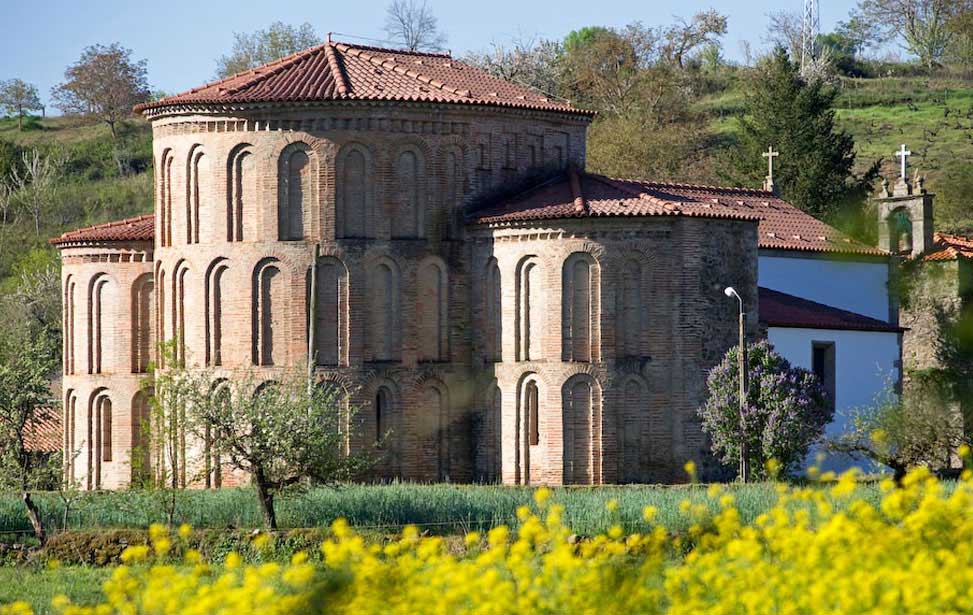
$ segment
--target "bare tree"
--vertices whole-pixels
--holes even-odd
[[[43,106],[39,98],[38,92],[36,87],[19,79],[12,79],[0,83],[0,106],[8,113],[17,114],[19,130],[23,131],[23,119],[26,112],[42,110]]]
[[[52,89],[52,96],[57,107],[68,114],[76,114],[95,118],[109,126],[113,139],[117,137],[116,125],[132,115],[133,106],[149,99],[150,92],[147,80],[146,60],[133,61],[129,50],[114,42],[111,46],[95,45],[86,48],[78,62],[68,67],[65,72],[65,82]]]
[[[68,160],[67,154],[62,150],[57,149],[43,156],[36,148],[23,153],[23,170],[15,168],[10,172],[16,201],[33,219],[35,224],[35,235],[40,236],[40,219],[54,203],[62,171]]]
[[[685,58],[695,50],[706,44],[718,44],[718,38],[727,32],[727,17],[714,10],[697,12],[689,21],[678,17],[675,24],[665,29],[663,33],[663,56],[679,67],[683,67]]]
[[[230,54],[222,56],[217,60],[217,77],[222,78],[263,65],[321,43],[320,38],[311,24],[306,22],[297,27],[277,21],[264,30],[258,30],[252,33],[234,33],[234,43]]]
[[[385,31],[390,39],[402,45],[410,51],[441,51],[444,47],[447,39],[445,35],[439,31],[437,19],[433,14],[426,1],[418,2],[414,0],[394,0],[387,9],[386,16]]]
[[[775,47],[779,46],[787,50],[791,58],[800,59],[802,46],[802,17],[798,12],[780,10],[768,13],[769,22],[764,37],[764,41]]]
[[[13,214],[14,191],[11,185],[4,177],[0,177],[0,255],[2,255],[7,230]]]
[[[879,32],[886,41],[899,36],[906,50],[916,55],[922,63],[932,70],[943,58],[954,34],[949,25],[954,18],[963,13],[973,10],[973,3],[969,0],[860,0],[859,10],[862,17]]]
[[[505,80],[529,86],[549,95],[560,95],[562,72],[561,62],[562,46],[556,41],[518,36],[507,45],[494,42],[489,50],[469,53],[463,60]]]

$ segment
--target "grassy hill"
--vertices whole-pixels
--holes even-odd
[[[0,249],[0,290],[11,279],[27,268],[36,267],[55,260],[55,254],[46,241],[68,229],[152,211],[153,189],[151,161],[151,129],[145,121],[131,120],[121,131],[117,142],[113,142],[108,127],[74,118],[57,117],[44,119],[31,118],[20,132],[15,119],[0,119],[0,170],[6,165],[19,164],[23,153],[36,148],[43,155],[59,149],[68,156],[62,179],[44,212],[38,233],[30,216],[18,214],[3,225]]]

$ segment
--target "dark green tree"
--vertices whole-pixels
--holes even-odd
[[[760,186],[767,172],[766,159],[760,155],[773,145],[781,154],[775,161],[774,178],[775,187],[784,198],[811,215],[833,222],[859,211],[878,172],[878,162],[862,176],[854,173],[855,158],[853,137],[836,127],[834,106],[837,90],[819,80],[806,81],[800,74],[799,67],[782,47],[778,47],[758,67],[746,92],[744,111],[740,119],[739,144],[730,155],[725,174],[729,180],[739,185]]]

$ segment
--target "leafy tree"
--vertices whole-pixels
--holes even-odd
[[[761,475],[769,459],[777,460],[785,470],[800,462],[806,455],[811,445],[823,435],[825,426],[833,417],[833,408],[816,376],[805,369],[793,367],[765,340],[748,346],[747,365],[748,389],[742,424],[739,400],[738,347],[730,348],[721,363],[712,369],[707,380],[708,400],[698,411],[703,429],[710,436],[714,453],[726,464],[738,464],[742,442],[747,442],[748,466],[755,475]]]
[[[56,412],[56,403],[52,399],[49,379],[58,366],[57,357],[48,338],[41,335],[26,338],[0,339],[0,489],[15,491],[20,493],[36,538],[42,543],[46,540],[46,531],[38,508],[32,497],[34,491],[59,480],[60,472],[57,456],[42,459],[28,450],[28,435],[40,425],[53,418]]]
[[[233,48],[229,54],[221,56],[217,61],[217,77],[222,78],[266,64],[321,43],[321,39],[311,24],[306,22],[297,27],[276,20],[266,29],[249,33],[234,33]]]
[[[310,386],[305,376],[291,373],[276,381],[260,382],[254,374],[241,375],[229,383],[209,371],[167,367],[154,378],[155,403],[160,410],[154,424],[171,425],[164,445],[171,463],[184,449],[187,436],[203,444],[206,456],[250,476],[256,491],[266,527],[276,529],[275,499],[279,495],[306,487],[310,483],[331,484],[354,477],[370,463],[368,453],[351,453],[347,450],[348,426],[352,424],[352,411],[343,408],[341,390],[336,386]],[[207,463],[186,459],[182,467],[194,465],[205,468]],[[190,484],[191,478],[181,478],[182,484]]]
[[[952,35],[946,57],[949,62],[961,65],[968,73],[973,65],[973,11],[967,11],[954,16],[948,24],[948,28]]]
[[[917,56],[922,63],[930,70],[941,62],[953,36],[948,23],[956,16],[971,9],[970,0],[860,0],[859,9],[861,15],[886,41],[898,36],[902,40],[906,49]]]
[[[123,48],[117,42],[108,46],[94,45],[85,49],[78,62],[68,67],[65,72],[65,82],[52,89],[52,97],[57,107],[67,114],[76,114],[95,118],[109,126],[113,139],[117,138],[117,125],[132,115],[132,107],[147,100],[150,92],[147,80],[146,60],[133,61],[131,57],[131,50]]]
[[[801,57],[803,36],[802,31],[802,17],[800,13],[793,11],[780,10],[769,13],[767,29],[763,37],[764,42],[768,43],[775,48],[779,47],[785,49],[793,59]]]
[[[388,37],[411,51],[440,51],[444,48],[447,38],[438,28],[438,21],[425,0],[420,3],[416,0],[393,0],[386,10],[385,30]]]
[[[953,454],[964,441],[959,416],[942,381],[928,377],[913,377],[903,396],[898,397],[890,393],[883,394],[873,406],[863,408],[853,412],[846,432],[826,442],[828,450],[875,462],[893,470],[895,480],[900,481],[911,468],[922,466],[937,472],[951,469]]]
[[[878,171],[877,164],[860,176],[854,173],[855,156],[853,137],[837,128],[833,106],[838,92],[818,79],[806,80],[800,76],[798,64],[792,62],[783,48],[778,47],[770,56],[762,61],[745,91],[744,113],[740,119],[739,146],[732,150],[725,173],[728,179],[740,185],[760,185],[766,173],[766,160],[760,155],[772,145],[781,153],[775,164],[774,176],[775,186],[784,197],[811,215],[833,221],[843,215],[852,203],[860,208]]]
[[[36,86],[18,79],[0,82],[0,105],[7,113],[14,114],[18,117],[18,129],[23,131],[23,119],[26,112],[43,110]]]

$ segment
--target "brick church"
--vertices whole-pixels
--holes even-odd
[[[430,481],[577,484],[676,481],[686,459],[702,461],[708,453],[695,411],[704,399],[706,373],[736,341],[736,306],[721,291],[730,284],[742,294],[751,324],[757,322],[758,300],[772,298],[777,320],[765,326],[798,329],[830,315],[829,326],[901,336],[893,317],[803,300],[782,288],[767,296],[758,286],[758,260],[841,256],[887,267],[889,252],[858,244],[764,190],[717,188],[613,179],[585,171],[586,133],[592,114],[497,78],[447,55],[407,52],[329,42],[256,69],[136,108],[153,124],[155,181],[155,214],[71,231],[52,241],[62,254],[64,319],[63,442],[70,477],[90,489],[123,487],[133,479],[133,453],[144,442],[148,403],[142,384],[160,341],[173,339],[178,359],[230,378],[245,371],[267,381],[312,362],[316,380],[342,389],[346,404],[357,409],[350,447],[371,447],[385,432],[373,478]]]

